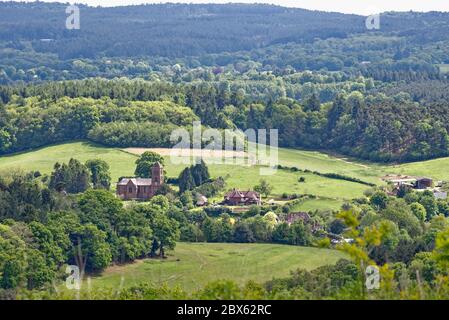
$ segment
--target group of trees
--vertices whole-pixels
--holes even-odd
[[[381,95],[365,97],[361,92],[352,92],[350,95],[338,95],[331,104],[320,104],[313,95],[303,105],[292,100],[284,99],[270,105],[252,104],[238,111],[228,113],[231,120],[240,123],[245,128],[273,128],[279,130],[279,144],[284,146],[293,147],[317,148],[334,150],[360,158],[376,161],[405,161],[420,160],[449,155],[449,138],[446,118],[445,105],[440,103],[435,103],[426,107],[417,105],[409,100],[398,100]]]
[[[202,159],[196,164],[191,166],[184,169],[180,174],[178,180],[179,188],[181,193],[192,190],[198,187],[207,182],[209,182],[210,178],[210,174],[207,166]]]
[[[382,190],[367,193],[368,198],[356,200],[351,207],[346,207],[351,213],[345,213],[344,218],[333,220],[329,225],[328,230],[333,234],[344,234],[347,230],[348,219],[347,215],[353,215],[358,222],[356,226],[357,234],[379,231],[383,233],[381,239],[368,249],[367,256],[379,265],[399,263],[409,267],[419,263],[414,260],[419,259],[435,249],[437,234],[449,228],[449,221],[448,200],[436,199],[430,191],[416,192],[411,190],[399,193],[398,197],[389,196]],[[345,236],[353,238],[356,234],[350,234]],[[345,221],[346,227],[341,224]]]
[[[363,74],[384,81],[430,79],[440,77],[436,64],[447,63],[448,39],[446,31],[447,13],[385,13],[382,17],[385,26],[374,33],[365,29],[365,17],[334,13],[318,12],[264,5],[241,5],[237,4],[211,5],[153,5],[126,7],[119,10],[82,6],[84,28],[68,32],[60,25],[50,23],[55,16],[63,18],[65,6],[60,4],[1,4],[0,23],[0,82],[64,80],[98,76],[112,78],[124,75],[131,77],[167,76],[173,81],[188,80],[201,71],[183,73],[182,65],[190,69],[202,66],[212,67],[207,76],[221,73],[224,67],[232,66],[238,72],[245,71],[249,65],[259,65],[262,70],[284,73],[294,70],[311,70],[344,71],[348,74]],[[152,24],[151,31],[144,27],[146,23]],[[33,23],[32,33],[26,23]],[[412,25],[409,21],[420,21]],[[137,23],[135,19],[146,22]]]
[[[97,159],[89,160],[84,164],[73,158],[69,160],[68,164],[64,163],[63,164],[57,163],[55,165],[49,181],[49,187],[60,192],[62,191],[74,194],[84,192],[92,185],[95,189],[104,189],[109,190],[111,182],[108,163],[103,160]]]
[[[0,259],[1,289],[14,289],[18,287],[40,288],[63,275],[63,265],[68,264],[77,265],[83,273],[100,272],[112,263],[124,263],[140,258],[158,255],[165,258],[165,250],[174,248],[179,233],[176,222],[166,216],[169,209],[168,201],[161,196],[154,198],[148,205],[135,207],[128,209],[123,208],[122,203],[106,190],[88,190],[75,201],[78,209],[48,212],[42,218],[26,223],[21,221],[0,219],[0,240],[2,251]]]
[[[206,212],[192,213],[184,217],[181,221],[181,240],[192,242],[220,242],[243,243],[275,243],[306,246],[312,245],[316,239],[310,223],[299,220],[291,224],[280,221],[280,219],[274,212],[269,212],[264,215],[260,214],[257,208],[254,208],[255,212],[255,216],[245,217],[232,217],[227,213],[220,214],[218,217],[210,216]]]
[[[64,141],[89,138],[94,141],[113,146],[130,146],[134,145],[145,146],[169,146],[171,130],[182,126],[192,126],[193,121],[198,119],[189,108],[180,106],[170,102],[146,102],[114,100],[107,98],[100,99],[80,98],[43,99],[36,97],[24,99],[16,97],[6,105],[0,105],[0,153],[9,153]]]
[[[58,196],[52,192],[50,188],[41,182],[38,178],[41,174],[37,172],[26,174],[19,172],[13,172],[8,175],[3,174],[0,178],[0,216],[2,220],[7,219],[30,222],[43,216],[47,211],[56,210],[63,208],[64,204]]]
[[[100,272],[113,263],[123,263],[146,257],[165,257],[167,249],[173,249],[179,237],[179,223],[170,216],[172,211],[179,210],[162,195],[156,196],[147,203],[127,207],[108,190],[110,184],[109,167],[103,160],[88,160],[85,165],[72,158],[68,164],[56,164],[51,177],[43,176],[36,172],[27,173],[17,172],[2,176],[0,181],[0,292],[3,296],[3,289],[13,291],[18,288],[40,289],[48,285],[53,281],[64,278],[65,265],[69,264],[78,266],[82,273]]]
[[[149,201],[148,204],[138,204],[129,208],[123,208],[122,202],[109,192],[104,190],[90,190],[82,194],[78,201],[81,222],[87,224],[92,224],[105,233],[107,242],[111,253],[111,259],[106,266],[112,261],[122,263],[149,256],[154,257],[158,254],[161,258],[165,257],[165,251],[168,249],[173,249],[179,236],[178,225],[176,221],[169,218],[169,211],[174,210],[167,199],[163,195],[156,196]]]

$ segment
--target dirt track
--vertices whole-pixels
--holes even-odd
[[[146,151],[151,151],[159,154],[163,156],[171,156],[194,157],[201,157],[204,159],[211,159],[230,158],[234,158],[247,159],[248,157],[252,160],[251,163],[255,165],[255,157],[243,151],[221,150],[190,149],[160,148],[127,148],[123,151],[137,155],[141,155]]]

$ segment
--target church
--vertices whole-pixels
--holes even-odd
[[[152,168],[152,178],[122,178],[117,184],[116,192],[118,197],[123,200],[147,200],[153,197],[162,185],[164,184],[163,169],[162,165],[157,161]]]

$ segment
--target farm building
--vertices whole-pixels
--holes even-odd
[[[199,206],[204,206],[208,205],[208,198],[201,194],[198,194],[196,198],[197,202],[196,200],[196,205]]]
[[[419,178],[417,178],[415,186],[416,189],[427,189],[432,187],[433,185],[433,181],[431,178],[421,177]]]
[[[159,189],[164,183],[163,176],[163,169],[160,163],[156,162],[152,169],[152,178],[122,178],[117,184],[117,195],[120,199],[125,200],[147,200],[153,197]]]
[[[383,176],[383,180],[387,182],[392,183],[395,187],[399,187],[403,186],[410,187],[414,189],[418,189],[421,190],[431,188],[433,185],[433,181],[431,178],[423,177],[418,177],[398,175],[388,175],[384,177]]]
[[[233,189],[233,190],[227,193],[224,197],[224,204],[236,206],[237,205],[261,205],[261,197],[259,193],[254,191],[240,191],[236,189]]]

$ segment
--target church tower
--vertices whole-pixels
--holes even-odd
[[[162,165],[158,162],[156,162],[152,168],[152,184],[156,185],[157,186],[164,184],[163,169]]]

